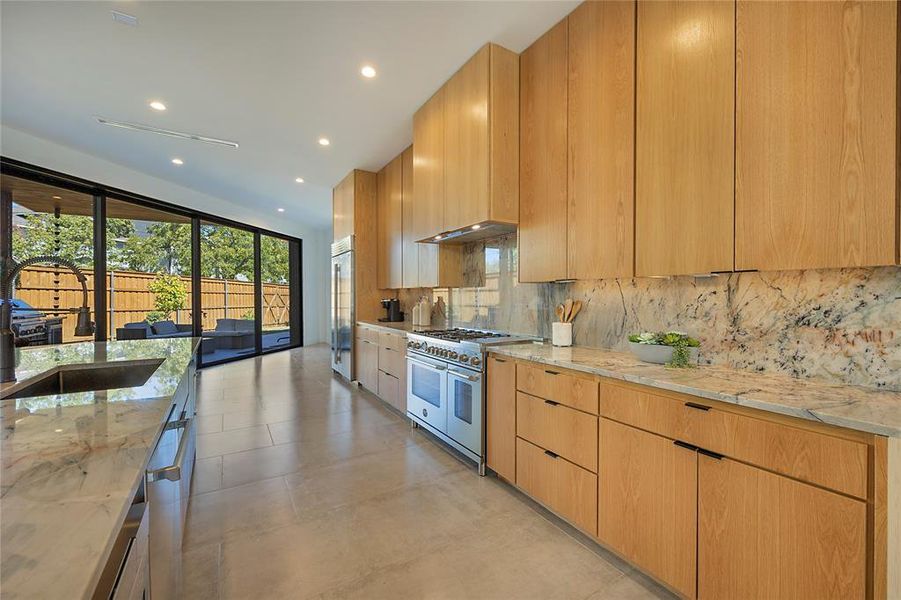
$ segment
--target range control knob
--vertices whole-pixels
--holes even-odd
[[[448,350],[444,349],[441,349],[440,352],[440,356],[445,357],[449,356],[448,355]]]
[[[415,343],[411,341],[408,341],[407,343],[407,347],[409,348],[413,348],[415,347]]]
[[[458,359],[460,361],[464,363],[465,363],[468,361],[469,357],[465,353],[463,354],[459,354]]]
[[[480,357],[476,356],[474,356],[470,359],[470,363],[474,366],[477,366],[482,362]]]
[[[458,358],[458,354],[456,352],[452,351],[451,350],[448,354],[449,358],[456,360]]]

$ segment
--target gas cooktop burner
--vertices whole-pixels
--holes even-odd
[[[511,336],[508,334],[491,332],[458,328],[443,330],[437,330],[418,332],[419,334],[427,337],[439,339],[444,341],[457,342],[472,340],[495,338],[505,338]]]

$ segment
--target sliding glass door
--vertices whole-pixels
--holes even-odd
[[[257,340],[256,299],[254,270],[254,234],[250,231],[203,220],[200,225],[201,326],[202,338],[201,360],[205,366],[257,353]]]
[[[288,240],[266,235],[260,235],[261,253],[261,270],[263,311],[262,322],[262,347],[264,351],[290,346],[292,342],[291,319],[291,289],[290,244]]]

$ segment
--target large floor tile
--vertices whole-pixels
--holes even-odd
[[[208,458],[214,456],[219,456],[274,445],[267,425],[258,425],[250,427],[214,433],[203,434],[197,436],[197,458]]]
[[[219,456],[209,458],[196,460],[193,475],[192,487],[191,489],[192,495],[200,494],[220,489],[222,486],[222,470],[223,458]]]

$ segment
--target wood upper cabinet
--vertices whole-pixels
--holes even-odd
[[[352,170],[333,190],[333,232],[335,241],[354,234],[355,263],[354,272],[355,298],[355,314],[357,319],[368,320],[377,318],[380,313],[379,301],[383,297],[378,286],[378,193],[378,174],[360,170]]]
[[[866,594],[867,512],[866,502],[856,500],[728,459],[719,459],[698,455],[698,599],[760,598],[837,599],[864,598]]]
[[[564,19],[524,51],[520,57],[520,202],[518,239],[519,257],[519,280],[523,282],[550,281],[567,278],[567,19]]]
[[[568,16],[568,190],[567,279],[593,279],[633,276],[634,204],[634,111],[635,1],[587,1]]]
[[[598,477],[598,536],[600,540],[686,597],[694,598],[696,588],[697,478],[697,452],[674,444],[671,440],[606,419],[601,417]]]
[[[333,242],[342,239],[354,233],[354,217],[355,179],[354,172],[350,172],[333,190]]]
[[[736,188],[736,269],[797,269],[849,267],[893,264],[896,260],[897,178],[897,2],[741,2],[737,4]]]
[[[402,166],[402,187],[401,196],[402,210],[402,267],[401,288],[420,288],[419,265],[420,244],[415,243],[414,218],[415,208],[413,178],[413,145],[404,151],[401,156]]]
[[[403,155],[399,155],[378,172],[377,214],[378,232],[378,288],[383,289],[397,289],[403,287],[403,178]]]
[[[492,356],[488,358],[487,371],[486,420],[486,465],[507,481],[514,482],[516,477],[516,364],[511,360]]]
[[[637,276],[690,274],[733,270],[734,210],[734,139],[735,5],[731,2],[681,0],[668,2],[638,2],[636,119],[635,258]]]
[[[445,140],[444,136],[445,90],[441,87],[414,115],[413,125],[414,133],[413,156],[413,181],[415,201],[413,205],[411,230],[413,240],[421,240],[430,238],[443,230],[445,202]]]

